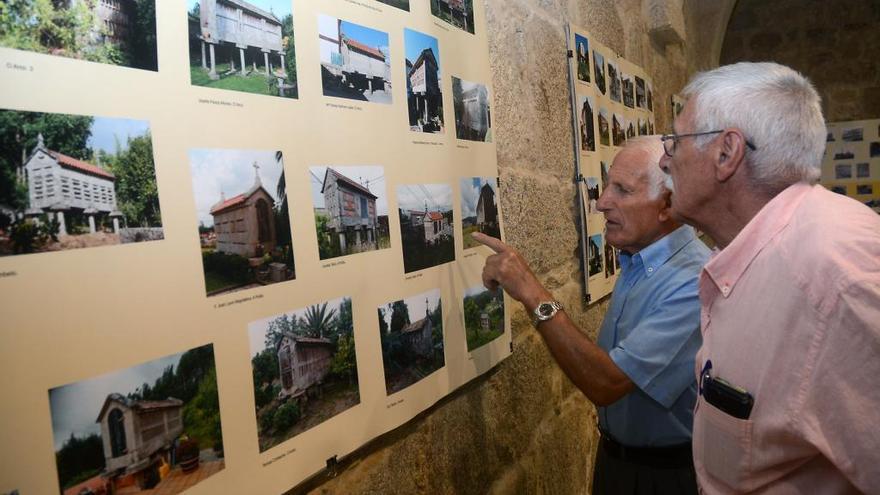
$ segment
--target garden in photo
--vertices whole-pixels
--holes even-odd
[[[192,149],[189,153],[198,220],[198,227],[206,293],[208,297],[295,279],[295,275],[289,212],[282,153],[278,151],[216,149]]]
[[[249,325],[249,334],[256,414],[260,452],[267,450],[339,414],[360,403],[360,398],[354,338],[351,298],[343,297],[254,322]]]
[[[187,0],[188,35],[191,85],[289,98],[298,98],[297,74],[291,2],[287,0]]]
[[[326,167],[318,166],[309,170],[316,229],[320,260],[389,248],[390,242],[386,185],[383,168],[378,166],[336,166]]]
[[[399,221],[400,225],[405,274],[454,261],[455,257],[452,203],[452,187],[446,184],[416,184],[398,186],[397,191]]]
[[[471,233],[478,232],[500,239],[501,235],[499,222],[498,205],[497,178],[474,177],[461,179],[460,183],[461,193],[461,205],[463,230],[463,244],[464,250],[482,245],[474,240]]]
[[[503,291],[500,287],[493,291],[485,288],[482,284],[465,290],[463,302],[463,309],[468,353],[490,342],[504,333],[504,302]]]
[[[378,308],[378,316],[386,389],[387,395],[391,395],[421,380],[445,365],[441,302],[439,288],[404,299],[392,302]]]
[[[177,494],[224,469],[224,452],[213,346],[211,344],[49,390],[49,398],[59,489],[63,495],[104,494],[124,495],[138,493]]]
[[[162,239],[163,233],[150,126],[146,121],[76,115],[0,110],[0,256],[36,253],[122,244]]]

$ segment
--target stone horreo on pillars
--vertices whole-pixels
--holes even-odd
[[[199,39],[201,43],[202,66],[213,80],[219,78],[216,68],[218,57],[223,61],[229,61],[231,74],[237,70],[243,75],[247,75],[249,62],[257,71],[257,66],[261,64],[267,77],[273,75],[273,63],[280,59],[280,63],[277,67],[283,77],[285,70],[285,55],[282,44],[282,22],[273,14],[242,0],[199,0]]]
[[[277,241],[274,217],[274,198],[263,188],[259,173],[259,167],[255,161],[253,166],[255,170],[255,178],[253,186],[247,191],[227,200],[222,192],[220,201],[211,208],[210,212],[213,217],[216,240],[217,251],[228,254],[234,254],[248,258],[260,257],[275,248]]]
[[[88,219],[90,233],[96,233],[96,217],[112,219],[114,232],[119,233],[119,220],[123,215],[117,208],[117,198],[115,188],[116,177],[110,172],[99,166],[69,156],[47,148],[42,135],[39,133],[36,146],[25,160],[20,173],[28,188],[29,206],[24,215],[38,219],[46,213],[50,220],[55,219],[59,225],[59,235],[68,235],[66,217],[70,215],[85,215]]]
[[[377,197],[366,187],[328,167],[326,171],[321,190],[325,200],[325,205],[328,216],[327,228],[331,234],[338,236],[340,247],[343,252],[352,249],[360,250],[365,248],[378,249],[377,229],[378,225],[376,206]]]

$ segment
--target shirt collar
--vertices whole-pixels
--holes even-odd
[[[640,261],[646,277],[651,277],[666,261],[687,244],[696,238],[694,230],[689,226],[684,225],[669,233],[633,255],[622,252],[620,254],[621,268],[624,270],[639,261]]]
[[[705,271],[724,297],[728,297],[743,274],[754,259],[775,236],[781,230],[788,225],[795,211],[805,196],[815,187],[806,183],[798,183],[788,187],[772,199],[752,218],[727,247],[717,252],[705,266]]]

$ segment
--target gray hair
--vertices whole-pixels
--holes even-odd
[[[693,132],[705,132],[734,127],[740,129],[757,150],[746,152],[749,177],[754,185],[775,194],[795,182],[815,183],[820,178],[822,157],[825,145],[826,129],[820,105],[821,99],[809,80],[791,68],[771,62],[757,63],[740,62],[697,74],[683,90],[683,96],[692,100]],[[695,144],[702,149],[714,136],[697,137]]]
[[[624,144],[624,149],[642,152],[648,161],[646,175],[650,188],[649,192],[651,199],[657,199],[664,193],[672,191],[672,183],[667,174],[662,171],[659,166],[659,162],[664,153],[664,148],[659,135],[652,135],[648,136],[640,136],[628,139]]]

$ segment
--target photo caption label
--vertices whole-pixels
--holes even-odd
[[[376,12],[383,12],[383,10],[375,6],[365,4],[356,0],[346,0],[346,2],[355,5],[372,10]]]
[[[218,309],[248,302],[261,299],[264,297],[262,294],[257,294],[252,296],[244,298],[235,299],[235,300],[215,304],[213,308]]]
[[[213,99],[199,98],[197,103],[203,104],[207,104],[219,106],[223,106],[239,108],[243,108],[245,104],[235,101],[231,101],[219,100]]]
[[[296,448],[292,448],[287,451],[282,453],[263,463],[262,464],[263,467],[266,467],[284,458],[288,455],[295,453],[297,450]]]

